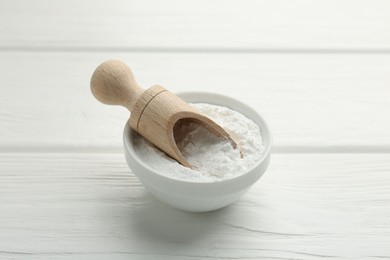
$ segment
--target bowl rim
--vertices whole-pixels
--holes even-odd
[[[202,181],[202,182],[190,180],[176,178],[166,175],[159,174],[157,171],[142,161],[137,154],[135,150],[130,137],[136,132],[131,128],[129,123],[130,119],[126,122],[124,129],[123,136],[123,140],[124,146],[126,150],[135,161],[140,165],[145,168],[150,172],[156,177],[165,181],[178,182],[185,184],[192,185],[196,184],[197,186],[202,185],[206,186],[209,185],[218,185],[236,182],[247,177],[249,173],[253,172],[253,170],[262,165],[265,160],[270,156],[273,144],[273,138],[269,126],[262,116],[254,109],[241,101],[231,97],[217,93],[209,92],[187,91],[189,92],[176,92],[175,94],[181,98],[185,99],[186,96],[207,96],[211,98],[214,97],[218,99],[224,99],[235,103],[240,105],[243,109],[248,110],[255,114],[259,118],[262,123],[262,126],[255,122],[259,127],[262,134],[263,141],[263,145],[266,137],[268,145],[264,150],[261,157],[256,164],[246,171],[236,176],[218,181]],[[216,105],[222,105],[228,107],[230,106],[226,105],[215,103],[209,103]],[[203,101],[193,102],[194,103],[202,103]],[[264,138],[263,131],[267,133]],[[204,101],[205,104],[210,102]],[[229,108],[233,110],[233,108]],[[250,118],[252,121],[254,120]]]

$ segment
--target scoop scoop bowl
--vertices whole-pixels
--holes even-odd
[[[260,114],[250,107],[243,103],[232,98],[217,94],[196,92],[180,93],[178,96],[187,102],[194,103],[207,103],[217,105],[225,106],[240,113],[254,121],[260,128],[263,141],[264,151],[260,158],[254,167],[246,172],[240,173],[235,177],[216,182],[198,182],[176,179],[166,176],[146,164],[137,154],[134,144],[134,139],[136,136],[136,131],[132,130],[128,123],[125,125],[123,137],[126,161],[132,171],[155,197],[175,208],[186,211],[195,212],[203,212],[215,210],[226,206],[238,200],[264,173],[269,165],[272,145],[272,137],[268,126]]]

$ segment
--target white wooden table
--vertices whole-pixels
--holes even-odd
[[[390,2],[385,0],[293,1],[180,1],[176,0],[98,1],[0,0],[0,259],[327,259],[390,259]],[[89,90],[89,79],[95,67],[103,61],[112,58],[122,59],[132,67],[140,84],[146,87],[158,82],[174,91],[196,90],[223,93],[241,100],[256,108],[267,120],[273,131],[275,146],[270,167],[263,178],[238,202],[222,210],[204,214],[190,214],[173,209],[151,197],[127,166],[122,151],[122,129],[129,115],[123,108],[103,106],[93,98]]]

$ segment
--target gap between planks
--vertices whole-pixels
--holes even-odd
[[[376,146],[330,146],[328,147],[324,146],[320,147],[314,146],[278,146],[272,148],[272,153],[275,154],[386,154],[390,153],[390,146]],[[124,147],[110,146],[101,147],[95,146],[84,147],[56,146],[31,146],[27,147],[13,146],[6,146],[0,147],[0,154],[13,153],[21,153],[19,154],[28,153],[70,153],[101,154],[105,153],[109,154],[122,153],[124,152]]]
[[[340,48],[336,49],[326,48],[223,48],[225,47],[217,48],[210,48],[204,47],[204,48],[166,47],[159,48],[155,47],[105,47],[83,46],[72,47],[62,46],[1,46],[0,51],[15,52],[84,52],[92,53],[97,52],[104,53],[117,52],[140,53],[223,53],[227,54],[231,53],[256,54],[326,54],[335,54],[370,55],[375,54],[386,55],[390,54],[390,48],[385,48],[376,49],[370,48]]]

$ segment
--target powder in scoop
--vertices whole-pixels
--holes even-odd
[[[179,149],[187,160],[194,167],[191,169],[183,166],[168,156],[138,134],[134,141],[135,151],[142,161],[161,174],[172,178],[189,181],[200,182],[208,182],[219,181],[235,177],[251,169],[261,157],[264,150],[260,128],[257,124],[243,115],[226,107],[200,103],[190,104],[210,118],[230,133],[235,141],[237,142],[238,148],[234,149],[229,141],[210,132],[205,128],[199,124],[193,123],[184,126],[179,130],[186,133],[185,137],[177,143]]]

